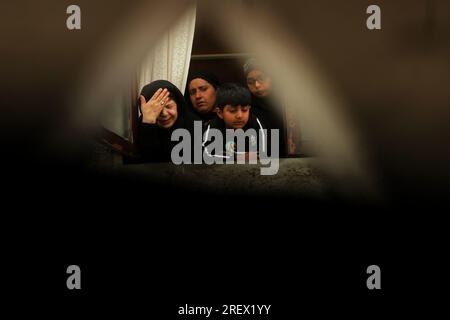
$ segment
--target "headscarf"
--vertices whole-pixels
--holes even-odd
[[[176,86],[170,82],[166,80],[156,80],[144,86],[141,91],[140,95],[144,96],[146,101],[150,99],[158,89],[163,88],[167,89],[170,93],[170,97],[176,102],[177,108],[177,119],[174,124],[171,128],[170,128],[172,132],[175,129],[183,126],[186,116],[187,108],[182,94]],[[140,109],[140,99],[138,98],[137,104]]]
[[[206,81],[210,84],[216,89],[221,84],[219,80],[215,74],[205,71],[193,71],[188,78],[187,84],[184,97],[185,97],[185,101],[187,106],[187,110],[198,117],[199,118],[210,118],[214,116],[215,116],[215,112],[210,112],[211,116],[211,117],[208,117],[208,114],[201,114],[196,111],[190,99],[189,86],[192,80],[200,78]]]
[[[248,73],[249,73],[254,70],[264,70],[264,69],[255,58],[251,58],[247,60],[243,66],[243,68],[244,76],[247,77]]]
[[[181,128],[185,129],[191,132],[192,136],[193,128],[193,119],[186,110],[186,105],[183,96],[178,88],[167,80],[156,80],[144,86],[141,91],[141,95],[145,97],[147,102],[159,88],[166,88],[170,93],[170,97],[176,102],[178,115],[174,125],[167,129],[160,127],[156,124],[149,125],[142,123],[142,115],[139,121],[137,140],[137,146],[141,156],[141,160],[155,162],[166,162],[171,161],[171,150],[178,143],[171,140],[171,136],[174,130]],[[138,99],[138,106],[140,109],[140,99]]]
[[[190,82],[195,79],[200,78],[208,82],[216,89],[220,84],[220,82],[216,75],[212,73],[205,71],[195,71],[189,76],[188,81],[188,87],[190,83]]]

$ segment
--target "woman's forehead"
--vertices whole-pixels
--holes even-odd
[[[176,101],[173,99],[174,98],[169,96],[167,100],[166,104],[173,104],[171,103],[176,104]]]
[[[211,86],[211,84],[207,81],[201,78],[193,78],[195,79],[191,80],[190,85],[189,83],[190,88],[194,88],[202,86],[207,86],[207,85]]]
[[[262,71],[257,69],[253,69],[255,70],[250,71],[247,76],[247,78],[253,77],[257,77],[261,75],[265,75],[266,74]]]
[[[224,108],[228,107],[229,108],[248,108],[251,106],[249,105],[234,105],[226,104]]]

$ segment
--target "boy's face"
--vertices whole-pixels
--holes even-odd
[[[250,105],[244,106],[239,105],[237,106],[226,105],[223,110],[217,109],[217,113],[220,118],[224,120],[227,129],[241,129],[247,124],[249,117],[250,109]]]
[[[271,78],[259,70],[253,70],[247,74],[247,84],[249,89],[252,93],[254,95],[258,97],[265,97],[269,95],[271,87]]]

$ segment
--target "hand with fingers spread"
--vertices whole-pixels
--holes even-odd
[[[144,123],[155,124],[160,114],[168,100],[170,93],[167,89],[159,88],[150,99],[146,103],[145,97],[141,95],[140,98],[140,103],[142,115],[142,122]]]

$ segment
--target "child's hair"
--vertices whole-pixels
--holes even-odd
[[[216,92],[216,106],[222,110],[226,105],[237,106],[239,105],[244,106],[251,105],[251,95],[250,91],[246,88],[238,84],[234,83],[226,83],[220,86],[219,86]]]

